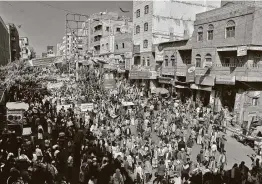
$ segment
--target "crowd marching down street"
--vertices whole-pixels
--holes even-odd
[[[98,184],[167,183],[184,184],[188,183],[197,184],[220,184],[224,183],[237,184],[262,184],[261,171],[261,150],[257,151],[257,156],[251,157],[253,162],[252,167],[245,166],[245,162],[236,163],[230,170],[226,169],[227,161],[227,141],[226,137],[227,131],[226,126],[230,123],[225,115],[227,109],[222,109],[220,113],[214,113],[211,107],[203,107],[200,103],[196,104],[189,98],[183,103],[180,99],[176,99],[169,95],[155,94],[151,95],[142,87],[123,78],[117,80],[116,89],[107,91],[102,87],[103,75],[98,69],[93,68],[88,70],[85,77],[78,81],[69,78],[63,81],[63,87],[47,89],[43,87],[37,88],[34,86],[39,82],[14,82],[9,88],[8,96],[10,102],[24,102],[30,106],[25,112],[23,122],[31,127],[31,135],[24,137],[18,136],[5,128],[2,134],[0,144],[0,161],[1,165],[0,178],[0,183],[15,184],[48,184],[61,183]],[[54,75],[58,76],[62,75],[60,71],[44,70],[46,71],[32,69],[36,76],[44,73],[48,76]],[[191,155],[196,146],[202,147],[196,158]],[[78,102],[93,104],[84,110]],[[46,80],[42,79],[39,84],[44,84]]]

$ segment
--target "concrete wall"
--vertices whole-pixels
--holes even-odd
[[[114,53],[117,54],[125,54],[123,53],[132,51],[133,47],[132,37],[132,33],[125,33],[123,34],[117,34],[115,37],[115,41],[114,46],[115,44],[114,48],[115,47]],[[117,46],[118,44],[118,50],[117,48],[116,44]],[[124,43],[124,47],[123,49],[123,45]]]
[[[100,41],[100,54],[111,53],[115,52],[114,51],[114,38],[115,40],[114,36],[105,36],[107,37],[102,37]]]
[[[216,47],[233,46],[245,44],[252,44],[252,37],[253,31],[252,33],[253,23],[253,14],[256,8],[252,7],[234,6],[228,6],[230,7],[225,6],[225,7],[207,12],[199,14],[196,17],[194,33],[193,32],[192,38],[193,48],[212,47]],[[235,38],[225,38],[226,32],[226,25],[229,20],[233,20],[236,26],[235,29]],[[207,31],[210,24],[214,26],[213,40],[207,40]],[[197,32],[199,27],[203,27],[203,41],[197,41]]]
[[[0,65],[5,65],[9,62],[10,58],[10,52],[9,35],[8,30],[5,24],[1,18],[0,16]]]

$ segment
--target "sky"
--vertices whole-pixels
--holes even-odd
[[[109,11],[117,12],[121,15],[132,17],[132,1],[65,1],[46,1],[42,2],[32,1],[25,2],[17,1],[0,1],[0,16],[5,23],[14,23],[16,26],[21,25],[21,28],[18,28],[20,38],[21,37],[28,37],[29,43],[35,50],[37,55],[41,55],[43,51],[46,52],[48,45],[52,46],[56,46],[56,44],[62,42],[62,39],[65,34],[65,17],[68,12],[65,10],[86,15],[90,15],[94,13]],[[119,7],[126,11],[130,11],[131,12],[123,14],[120,10]]]

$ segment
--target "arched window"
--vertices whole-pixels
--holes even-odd
[[[140,10],[139,8],[136,12],[136,18],[140,17]]]
[[[175,56],[173,55],[172,54],[171,59],[172,66],[175,66]]]
[[[211,23],[208,27],[208,38],[206,39],[210,40],[213,40],[213,37],[214,27]]]
[[[197,31],[197,40],[199,41],[203,41],[203,27],[199,27]]]
[[[211,54],[206,54],[205,58],[205,62],[212,62],[212,58]]]
[[[142,65],[145,66],[146,66],[145,59],[143,56],[142,61]]]
[[[148,48],[148,40],[144,40],[143,43],[143,48]]]
[[[151,58],[147,57],[147,66],[150,66],[150,59]]]
[[[201,67],[201,55],[199,54],[197,54],[195,58],[195,61],[196,67]]]
[[[140,26],[138,24],[136,27],[136,34],[140,33]]]
[[[148,31],[148,23],[146,23],[148,22],[144,23],[144,31]]]
[[[149,12],[149,5],[146,5],[144,8],[144,14],[148,14]]]
[[[165,66],[168,66],[169,58],[167,55],[164,57],[164,60]]]
[[[235,22],[233,20],[229,20],[227,23],[226,28],[226,38],[236,37],[235,36]]]

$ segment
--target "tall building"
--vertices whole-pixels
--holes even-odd
[[[33,48],[33,46],[32,48],[29,44],[29,39],[26,37],[20,37],[19,40],[19,44],[21,49],[20,56],[21,54],[21,59],[25,60],[29,60],[36,57],[36,54]]]
[[[19,38],[19,34],[17,29],[15,25],[10,23],[8,24],[7,25],[7,26],[9,34],[10,51],[11,53],[11,61],[19,60],[20,58],[20,53]]]
[[[55,55],[54,50],[54,46],[47,46],[47,57],[54,57]]]
[[[11,59],[10,49],[10,45],[9,40],[10,42],[10,37],[8,31],[8,29],[6,25],[0,16],[0,36],[1,34],[0,39],[0,66],[2,65],[6,65]]]
[[[133,33],[134,55],[134,59],[132,69],[130,73],[130,79],[151,79],[151,86],[155,88],[155,81],[158,75],[159,75],[156,71],[156,69],[159,65],[157,56],[155,52],[155,47],[158,43],[170,41],[175,40],[181,40],[189,38],[192,34],[194,30],[194,25],[195,15],[220,6],[220,2],[216,1],[217,2],[205,0],[199,1],[176,1],[170,0],[160,1],[156,0],[148,1],[144,1],[134,0],[133,3],[133,26],[134,30]]]

